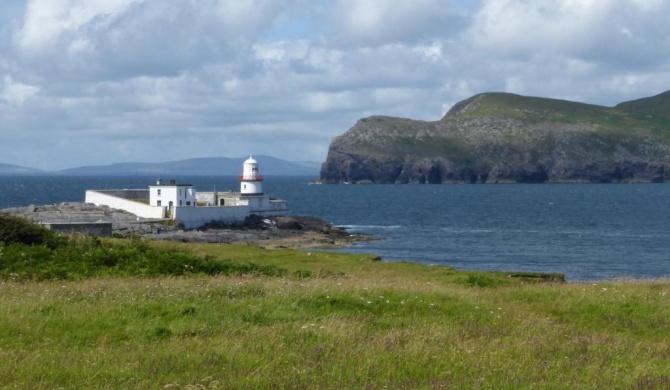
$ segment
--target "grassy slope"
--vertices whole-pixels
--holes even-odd
[[[619,145],[628,145],[633,151],[637,142],[648,141],[650,137],[663,144],[670,141],[670,92],[652,97],[623,103],[615,107],[608,107],[556,99],[529,97],[506,93],[486,93],[469,98],[466,102],[477,101],[467,110],[446,116],[442,120],[443,124],[454,123],[459,121],[485,118],[516,119],[533,126],[551,123],[581,125],[594,130],[593,134],[599,141]],[[375,155],[391,155],[401,160],[404,155],[423,156],[449,156],[458,160],[459,156],[472,156],[473,153],[460,138],[439,136],[420,139],[415,138],[416,133],[423,127],[434,126],[436,122],[409,121],[397,119],[397,123],[390,118],[367,118],[369,124],[380,126],[386,126],[387,131],[378,131],[387,134],[393,141],[380,148],[373,144],[358,141],[349,147],[357,153]],[[502,141],[510,142],[514,140],[507,139]],[[625,138],[621,136],[628,136],[633,138]]]
[[[484,117],[513,118],[526,120],[531,123],[550,122],[577,124],[576,123],[588,124],[603,132],[626,133],[633,129],[640,130],[655,130],[669,132],[667,112],[670,108],[670,95],[664,94],[653,97],[623,103],[613,108],[564,100],[523,96],[506,93],[489,93],[476,96],[479,103],[477,109],[454,116],[460,119],[470,119]],[[444,117],[447,121],[455,117]]]
[[[457,272],[448,268],[376,262],[369,256],[319,252],[273,251],[242,245],[194,245],[160,244],[170,248],[185,247],[200,253],[229,259],[277,265],[292,271],[309,270],[322,277],[260,277],[246,276],[136,279],[94,279],[78,282],[0,283],[0,377],[5,388],[206,388],[556,388],[668,388],[670,384],[670,342],[667,337],[670,326],[670,285],[669,281],[566,284],[524,284],[498,274]]]

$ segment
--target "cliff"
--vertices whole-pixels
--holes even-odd
[[[377,116],[359,120],[354,127],[332,141],[327,158],[321,168],[321,180],[327,183],[507,183],[578,182],[664,182],[670,177],[670,113],[670,91],[653,97],[622,103],[612,108],[562,100],[530,97],[504,93],[487,93],[476,95],[457,104],[441,120],[432,122]]]

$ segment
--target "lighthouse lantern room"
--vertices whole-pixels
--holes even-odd
[[[243,173],[240,177],[240,191],[242,196],[259,195],[263,195],[262,186],[263,176],[259,172],[258,162],[250,156],[243,164]]]

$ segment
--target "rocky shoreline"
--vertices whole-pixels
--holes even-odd
[[[172,220],[155,220],[140,218],[133,214],[125,211],[107,207],[75,202],[57,204],[0,209],[0,213],[4,213],[43,223],[78,223],[111,222],[113,236],[118,237],[138,236],[146,240],[209,243],[248,243],[270,248],[323,248],[344,247],[354,242],[368,240],[372,237],[356,234],[351,234],[344,229],[333,226],[318,218],[302,216],[289,216],[265,218],[253,215],[242,222],[234,224],[209,223],[199,229],[185,230]]]

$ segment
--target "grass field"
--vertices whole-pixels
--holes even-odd
[[[534,278],[510,278],[504,273],[478,273],[406,263],[386,263],[373,260],[372,256],[286,250],[269,250],[243,245],[154,244],[169,250],[184,250],[215,258],[274,266],[287,272],[274,276],[255,274],[137,278],[112,276],[70,281],[0,281],[0,387],[14,389],[97,388],[218,389],[459,389],[463,388],[502,389],[537,388],[566,389],[670,389],[670,284],[667,280],[582,283],[539,282]]]

